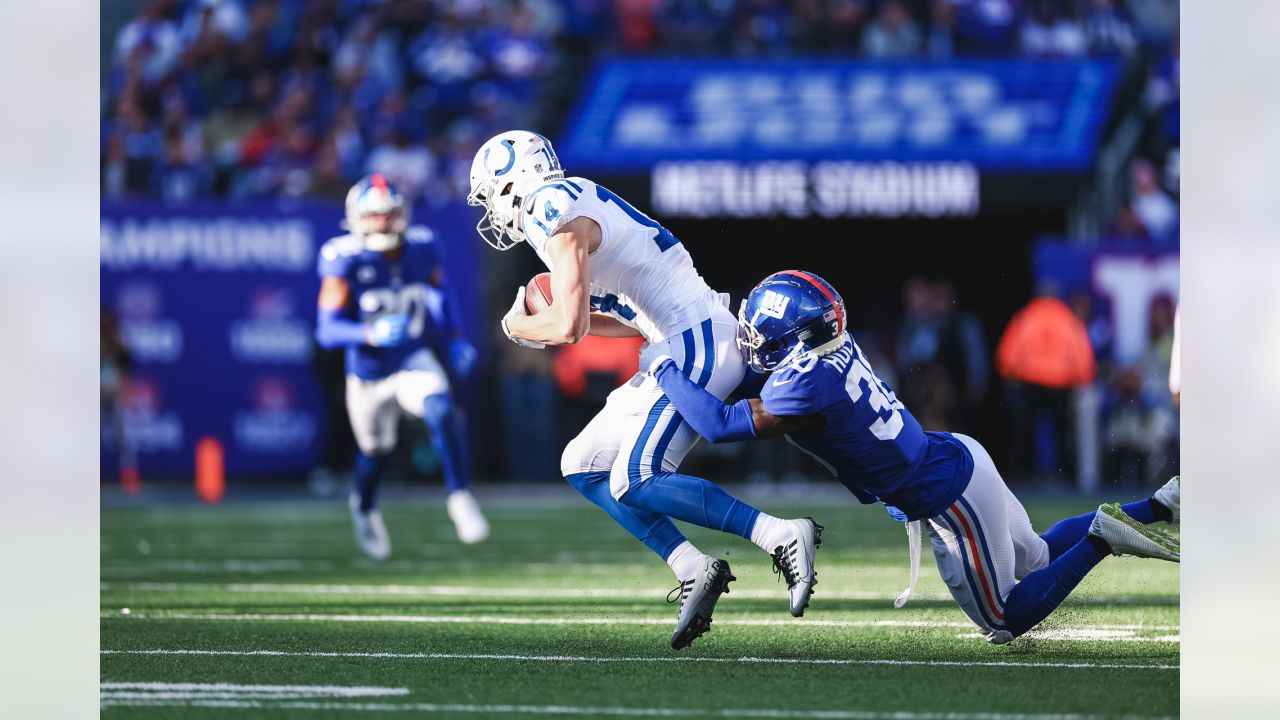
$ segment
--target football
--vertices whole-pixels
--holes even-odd
[[[551,275],[548,271],[536,275],[530,280],[526,287],[525,302],[528,313],[532,315],[542,311],[552,303]]]

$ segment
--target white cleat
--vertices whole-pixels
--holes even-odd
[[[448,514],[455,526],[459,540],[466,544],[474,544],[484,541],[489,535],[489,526],[474,496],[469,490],[461,489],[450,493],[447,499],[447,506]]]
[[[814,564],[816,549],[821,546],[823,527],[815,522],[811,517],[787,521],[792,527],[795,533],[792,539],[784,545],[777,546],[772,554],[775,573],[779,573],[787,582],[789,589],[791,614],[795,617],[801,617],[808,606],[813,589],[817,582]]]
[[[1099,537],[1109,545],[1113,555],[1126,555],[1138,557],[1160,559],[1173,562],[1180,562],[1180,545],[1177,539],[1158,529],[1141,524],[1124,513],[1118,503],[1100,505],[1089,530],[1089,534]]]
[[[365,555],[374,560],[381,561],[389,557],[391,550],[390,540],[380,513],[377,509],[366,512],[361,511],[359,495],[352,492],[349,498],[349,504],[352,516],[357,545]]]
[[[1180,525],[1180,476],[1174,476],[1152,495],[1154,500],[1170,510],[1172,517],[1171,523],[1175,525]]]
[[[668,595],[668,602],[675,602],[675,595],[679,592],[680,609],[676,626],[671,639],[671,647],[676,650],[686,648],[696,639],[709,631],[715,606],[720,596],[729,592],[728,584],[736,579],[727,561],[704,555],[694,576],[684,580]]]

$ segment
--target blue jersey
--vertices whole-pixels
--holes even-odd
[[[863,503],[883,502],[912,520],[935,516],[952,504],[966,488],[974,465],[969,450],[948,433],[923,432],[918,422],[875,373],[852,338],[846,335],[845,344],[836,352],[779,370],[766,380],[760,395],[765,410],[776,416],[820,415],[827,421],[824,430],[791,433],[787,439],[820,462]]]
[[[325,243],[320,250],[317,272],[322,277],[338,277],[348,282],[354,306],[347,311],[351,317],[367,324],[384,314],[406,314],[410,317],[408,341],[396,347],[375,347],[365,344],[348,345],[346,352],[346,371],[366,380],[380,379],[405,369],[413,369],[414,362],[422,357],[420,351],[427,347],[432,315],[438,315],[443,296],[430,283],[441,263],[435,234],[423,226],[412,226],[407,231],[398,253],[387,254],[365,250],[359,238],[351,235],[336,237]]]

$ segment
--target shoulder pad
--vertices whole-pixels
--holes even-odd
[[[535,189],[523,203],[523,211],[549,234],[565,222],[565,217],[570,207],[580,196],[580,192],[576,190],[565,180],[553,180]]]
[[[360,254],[364,249],[361,241],[353,235],[349,234],[332,238],[323,244],[320,251],[321,257],[326,260],[335,260],[341,257],[347,257]]]
[[[413,225],[405,230],[404,238],[407,243],[429,244],[437,240],[437,235],[431,228],[421,225]]]

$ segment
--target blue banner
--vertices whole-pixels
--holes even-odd
[[[101,306],[117,315],[121,337],[134,363],[122,396],[124,429],[136,453],[141,474],[189,473],[193,468],[195,443],[209,435],[223,443],[228,473],[287,473],[308,471],[315,463],[326,419],[311,365],[317,291],[316,256],[324,241],[343,232],[338,224],[343,215],[341,204],[314,202],[227,203],[207,202],[172,206],[155,203],[114,203],[101,208]],[[437,229],[444,239],[446,278],[457,288],[467,328],[478,347],[483,342],[478,240],[474,235],[474,213],[464,205],[419,210],[413,220]],[[115,471],[115,438],[108,423],[103,422],[103,471]]]
[[[1089,167],[1110,108],[1115,66],[1105,60],[1023,60],[878,63],[863,61],[711,62],[614,60],[598,67],[557,149],[566,167],[588,171],[645,171],[659,161],[702,160],[756,161],[760,160],[942,162],[968,162],[985,171],[1018,172],[1079,171]]]
[[[1034,275],[1040,290],[1052,290],[1069,302],[1075,303],[1084,298],[1092,304],[1092,318],[1102,320],[1103,338],[1095,337],[1095,344],[1104,339],[1107,358],[1123,365],[1133,362],[1140,356],[1148,340],[1148,324],[1152,303],[1164,298],[1176,305],[1179,295],[1179,251],[1173,249],[1122,241],[1105,241],[1087,244],[1054,239],[1042,239],[1036,243],[1033,252]]]

